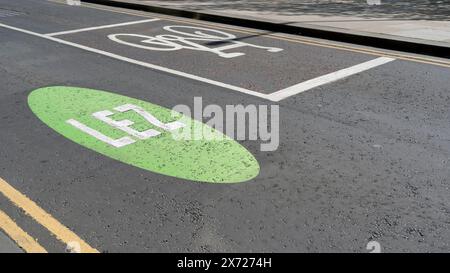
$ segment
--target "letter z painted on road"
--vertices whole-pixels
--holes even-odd
[[[200,122],[155,104],[108,92],[82,88],[70,87],[48,87],[35,90],[29,95],[28,102],[31,109],[45,124],[67,138],[83,146],[124,163],[153,172],[182,179],[202,182],[219,183],[236,183],[250,180],[259,174],[259,164],[250,152],[238,143],[220,132]],[[185,129],[192,129],[200,127],[221,136],[220,140],[178,140],[172,137],[172,133]]]

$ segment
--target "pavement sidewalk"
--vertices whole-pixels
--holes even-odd
[[[378,47],[382,44],[394,41],[398,44],[403,42],[403,48],[428,46],[428,50],[417,49],[415,53],[431,54],[436,51],[442,51],[435,56],[446,57],[450,54],[450,0],[433,1],[429,0],[408,1],[404,0],[283,0],[268,1],[264,0],[167,0],[162,1],[144,0],[86,0],[92,2],[136,4],[148,6],[153,11],[171,14],[168,10],[174,11],[173,15],[188,14],[199,14],[208,19],[214,16],[227,17],[236,21],[249,21],[275,24],[292,28],[298,27],[301,34],[323,38],[329,38],[333,40],[369,45],[373,44]],[[359,42],[364,37],[370,38],[363,42]],[[393,45],[392,49],[401,50]],[[222,18],[217,21],[225,22]],[[338,35],[342,33],[342,40]],[[387,44],[385,48],[390,48]]]

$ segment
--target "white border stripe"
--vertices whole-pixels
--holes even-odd
[[[351,67],[340,70],[326,75],[318,77],[272,93],[268,95],[269,99],[276,102],[285,99],[289,97],[306,91],[316,87],[330,83],[373,68],[390,62],[395,60],[394,58],[384,57],[380,57]]]
[[[0,27],[2,27],[20,32],[52,41],[77,48],[87,51],[102,55],[115,59],[123,61],[156,70],[183,77],[213,85],[224,88],[236,91],[261,98],[268,99],[268,95],[254,91],[243,88],[209,79],[183,72],[160,66],[140,61],[108,52],[85,46],[57,38],[15,27],[7,25],[0,23]]]
[[[155,19],[150,19],[135,21],[122,23],[107,25],[93,27],[78,29],[66,31],[52,33],[46,34],[45,35],[49,36],[53,36],[69,34],[75,33],[88,31],[116,27],[125,26],[150,22],[158,21],[161,19],[153,18]]]
[[[213,80],[172,69],[156,65],[133,59],[105,51],[85,46],[57,38],[44,34],[34,32],[0,23],[0,27],[6,28],[66,45],[119,60],[148,68],[156,70],[202,82],[246,94],[276,102],[320,86],[337,81],[350,76],[370,69],[390,62],[396,60],[395,58],[385,57],[381,57],[347,68],[322,76],[297,84],[270,94],[266,94]],[[111,27],[126,24],[130,24],[139,22],[160,20],[158,19],[148,19],[150,20],[145,20],[105,26],[102,27]],[[85,30],[73,30],[71,33],[83,31],[87,31]],[[99,29],[100,27],[88,28],[91,29]],[[59,35],[61,34],[54,33],[53,35]]]

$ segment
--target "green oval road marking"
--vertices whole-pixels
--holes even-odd
[[[234,183],[247,181],[259,175],[259,164],[252,154],[237,142],[218,131],[200,122],[178,113],[174,114],[172,110],[147,102],[108,92],[90,89],[71,87],[48,87],[35,90],[28,96],[28,104],[37,117],[50,127],[67,138],[83,146],[124,163],[150,171],[174,177],[195,181],[217,183]],[[171,134],[190,128],[194,132],[194,126],[203,130],[214,136],[223,137],[219,140],[175,140]]]

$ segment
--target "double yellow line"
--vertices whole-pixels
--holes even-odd
[[[24,211],[29,216],[45,228],[51,233],[56,236],[56,238],[70,248],[75,245],[80,248],[76,250],[76,252],[91,253],[98,253],[98,250],[90,246],[78,236],[41,208],[34,202],[11,186],[7,182],[0,178],[0,192],[16,206]],[[0,210],[0,228],[26,252],[37,253],[46,253],[47,251],[33,238],[18,226],[13,220]]]
[[[12,239],[16,242],[18,246],[22,248],[25,251],[29,253],[47,253],[47,251],[33,238],[29,235],[23,230],[9,217],[4,212],[0,210],[0,228]]]

